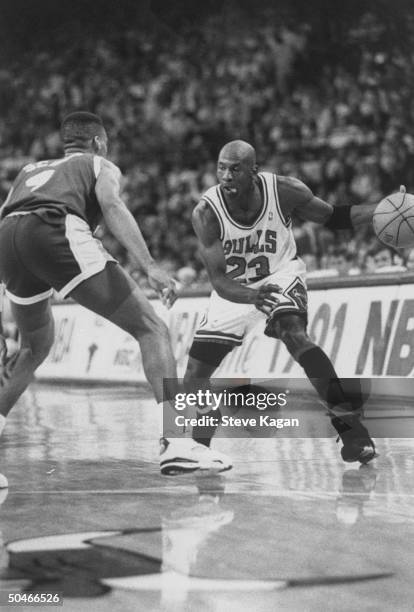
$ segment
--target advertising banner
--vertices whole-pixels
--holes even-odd
[[[308,330],[312,339],[323,348],[332,361],[339,375],[345,377],[376,377],[387,380],[387,389],[392,389],[392,377],[407,377],[407,389],[411,389],[409,378],[413,378],[414,366],[414,293],[412,285],[387,285],[382,286],[323,289],[309,292],[309,317]],[[77,305],[69,303],[55,305],[56,335],[53,347],[47,360],[37,371],[37,379],[71,380],[115,383],[120,382],[136,383],[145,381],[139,347],[133,338],[110,323]],[[303,370],[289,355],[282,342],[265,337],[263,333],[264,321],[249,332],[242,345],[230,353],[214,374],[218,377],[237,376],[255,379],[282,378],[305,378]],[[158,313],[169,325],[179,376],[183,376],[194,332],[208,304],[208,296],[200,297],[185,297],[178,300],[170,312],[156,299],[153,304]]]

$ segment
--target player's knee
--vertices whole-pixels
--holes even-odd
[[[53,344],[53,334],[46,334],[40,341],[36,342],[36,344],[31,347],[32,358],[36,365],[39,365],[45,360],[49,353]]]
[[[198,372],[198,365],[195,361],[190,358],[188,362],[186,370],[184,376],[183,381],[185,389],[191,389],[194,381],[199,377]]]
[[[283,327],[280,331],[280,338],[283,342],[290,353],[294,355],[299,351],[306,347],[311,342],[305,330],[296,328],[294,329],[283,329]]]
[[[53,337],[45,336],[43,338],[35,340],[36,342],[23,343],[19,351],[19,359],[24,362],[29,370],[34,370],[41,365],[48,355],[53,343]]]
[[[281,339],[281,333],[280,322],[278,318],[275,318],[267,323],[265,329],[264,334],[269,337],[275,339]]]

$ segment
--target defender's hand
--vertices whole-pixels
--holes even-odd
[[[19,355],[23,351],[17,351],[9,357],[8,353],[7,344],[5,338],[0,334],[0,388],[4,386],[8,381],[10,377],[12,370]]]
[[[7,345],[6,341],[3,335],[0,335],[0,363],[1,365],[7,362],[7,353],[8,352]]]
[[[177,286],[175,280],[170,278],[171,286],[162,290],[159,294],[159,296],[163,304],[164,304],[169,310],[178,298],[177,291]]]
[[[175,281],[163,270],[156,263],[149,265],[147,275],[150,286],[157,292],[162,302],[167,308],[171,308],[177,298],[177,295]]]
[[[275,307],[279,304],[280,300],[277,296],[283,290],[278,285],[274,284],[267,284],[260,287],[257,291],[256,298],[254,304],[257,309],[267,315],[269,315]]]

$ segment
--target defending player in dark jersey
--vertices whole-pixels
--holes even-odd
[[[23,168],[17,176],[5,202],[1,210],[1,219],[15,212],[34,212],[39,216],[51,211],[58,211],[79,216],[93,229],[102,213],[93,187],[101,171],[103,157],[89,153],[75,151],[60,159],[54,159],[30,163]]]
[[[224,146],[219,155],[217,170],[219,184],[205,192],[193,213],[193,225],[199,240],[200,252],[207,269],[213,290],[207,312],[195,334],[185,377],[186,388],[193,391],[199,380],[208,380],[224,358],[234,347],[240,345],[249,328],[261,319],[265,325],[264,333],[283,342],[291,355],[302,367],[321,397],[331,409],[332,423],[343,441],[342,456],[346,461],[368,462],[376,455],[374,444],[357,414],[362,405],[362,395],[358,392],[348,393],[339,379],[330,360],[321,348],[313,343],[307,333],[307,298],[304,263],[297,257],[290,216],[293,211],[304,220],[324,223],[334,214],[331,205],[316,197],[307,186],[297,179],[258,172],[255,152],[252,146],[242,141],[233,141]],[[331,227],[348,227],[353,216],[358,224],[371,220],[374,207],[366,206],[360,211],[350,211],[333,216]],[[192,435],[201,442],[205,441],[196,427]]]
[[[167,327],[157,315],[145,295],[91,233],[102,214],[108,228],[129,253],[135,265],[146,274],[150,285],[165,303],[173,303],[176,298],[174,283],[152,258],[134,218],[120,197],[120,170],[105,158],[107,151],[107,135],[99,117],[90,113],[78,112],[67,116],[63,121],[61,131],[65,154],[64,158],[27,164],[19,174],[1,210],[0,235],[0,276],[5,285],[20,336],[20,349],[3,370],[0,389],[0,432],[4,428],[6,416],[30,381],[34,372],[46,357],[53,343],[54,329],[49,299],[54,290],[106,318],[134,337],[140,344],[144,369],[161,409],[163,398],[163,379],[171,380],[170,397],[174,398],[176,371]],[[161,472],[170,474],[207,468],[222,471],[231,467],[227,458],[187,439],[168,440],[167,436],[173,424],[164,425],[160,461]],[[170,411],[174,423],[171,405],[166,401],[164,416]]]

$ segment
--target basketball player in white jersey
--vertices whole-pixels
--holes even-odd
[[[357,415],[363,403],[361,394],[347,395],[329,359],[322,349],[313,343],[307,333],[307,294],[305,280],[305,265],[297,255],[290,214],[294,211],[301,219],[322,223],[333,217],[333,206],[313,195],[308,187],[299,180],[266,172],[258,172],[254,147],[245,142],[236,140],[225,145],[219,154],[217,172],[219,184],[209,189],[203,196],[193,212],[193,225],[199,241],[201,255],[207,269],[213,288],[208,310],[195,333],[185,377],[185,388],[194,390],[198,379],[208,380],[226,355],[236,346],[240,346],[249,328],[260,320],[265,321],[265,334],[283,342],[291,355],[302,367],[321,397],[331,409],[332,422],[344,445],[341,451],[344,460],[366,463],[376,456],[374,443]],[[356,212],[350,211],[350,207],[335,216],[335,227],[348,227],[371,220],[374,206],[367,205]],[[198,442],[209,444],[211,438],[195,427],[192,435]],[[345,407],[348,412],[334,412],[335,407]]]

